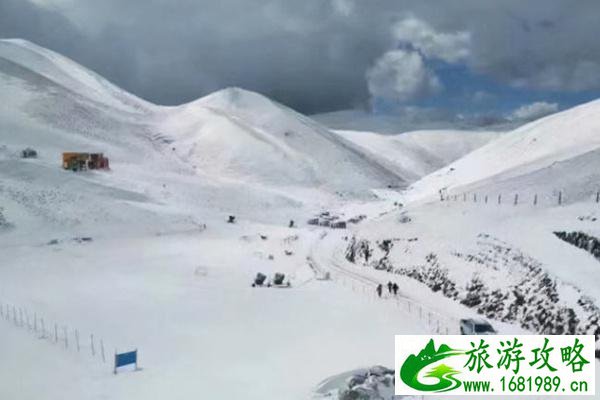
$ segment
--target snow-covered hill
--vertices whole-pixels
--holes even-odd
[[[531,196],[534,192],[547,197],[562,190],[567,203],[587,199],[599,189],[600,176],[598,172],[600,149],[600,101],[593,101],[530,123],[505,135],[417,182],[409,193],[410,199],[421,199],[437,195],[439,190],[446,190],[449,194],[470,191],[493,194],[502,193],[511,194],[520,192]]]
[[[167,141],[179,156],[188,163],[209,174],[235,180],[251,181],[284,187],[294,186],[317,187],[331,191],[361,192],[367,189],[392,185],[405,186],[405,182],[378,162],[376,157],[369,158],[350,143],[308,118],[261,95],[236,88],[225,89],[193,102],[167,111],[158,126],[162,134],[161,139]]]
[[[386,135],[373,132],[347,131],[336,131],[339,135],[361,147],[366,152],[377,156],[406,181],[412,182],[449,164],[474,150],[499,137],[503,133],[487,131],[470,131],[442,130],[440,131],[417,131],[391,135]]]
[[[183,398],[308,399],[312,386],[327,376],[364,362],[392,364],[393,356],[381,335],[424,330],[420,323],[390,322],[389,312],[373,318],[373,311],[380,307],[331,282],[318,281],[306,261],[309,246],[321,232],[307,229],[303,222],[317,210],[368,195],[372,189],[398,183],[399,178],[377,160],[311,120],[257,94],[230,88],[181,107],[160,107],[136,98],[82,67],[57,54],[21,40],[1,40],[0,45],[0,301],[0,340],[5,350],[0,361],[0,398],[30,400],[42,397],[49,400]],[[62,151],[104,152],[110,159],[111,171],[72,172],[61,169]],[[139,348],[141,371],[114,376],[110,365],[113,351]],[[292,289],[252,289],[249,284],[259,270],[270,275],[282,271],[292,283]],[[27,324],[15,323],[5,313],[9,304],[27,315]],[[352,331],[357,319],[372,321],[368,331]],[[19,154],[26,146],[36,149],[38,158],[22,159]],[[229,214],[237,215],[237,224],[225,223]],[[290,364],[302,369],[302,374],[290,374]],[[298,228],[288,228],[289,219],[297,221]],[[49,334],[56,322],[56,337]],[[353,346],[363,349],[348,353]]]
[[[151,104],[115,86],[102,77],[61,55],[27,41],[19,39],[1,39],[0,44],[0,64],[4,75],[12,76],[24,80],[37,89],[53,87],[69,93],[74,96],[79,96],[89,101],[120,110],[125,111],[142,111],[152,106]]]
[[[475,118],[457,118],[434,109],[426,109],[411,107],[406,107],[391,114],[374,112],[363,109],[351,109],[311,115],[311,118],[333,130],[348,130],[374,132],[393,135],[407,132],[423,130],[479,130],[484,129],[490,131],[503,132],[515,129],[520,123],[508,121],[500,122],[490,125],[486,121]]]
[[[210,217],[223,218],[223,214],[233,213],[256,220],[287,221],[291,218],[301,218],[343,196],[370,196],[370,189],[391,185],[403,186],[407,183],[373,157],[306,117],[255,93],[233,88],[223,90],[191,103],[176,107],[156,106],[125,92],[96,74],[56,53],[22,40],[0,40],[0,162],[0,194],[7,219],[19,219],[17,230],[28,224],[46,229],[98,229],[97,221],[124,223],[161,226],[164,215],[182,220],[202,220]],[[60,158],[63,151],[103,152],[111,159],[111,173],[93,173],[74,174],[60,169]],[[21,160],[18,155],[27,145],[35,148],[40,156],[34,160]],[[263,212],[265,207],[273,209],[268,213]]]

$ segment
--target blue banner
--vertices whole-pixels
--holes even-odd
[[[137,364],[137,350],[133,351],[127,353],[115,354],[115,368],[116,368],[132,364]]]

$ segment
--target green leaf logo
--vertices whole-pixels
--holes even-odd
[[[425,347],[418,355],[410,354],[402,365],[400,372],[400,379],[407,385],[416,390],[431,392],[446,392],[459,388],[462,382],[455,377],[460,372],[445,364],[440,364],[425,373],[425,377],[437,378],[437,382],[432,384],[426,384],[419,381],[418,377],[422,370],[439,361],[450,357],[465,354],[463,350],[456,350],[451,348],[447,345],[442,343],[437,351],[432,338]]]

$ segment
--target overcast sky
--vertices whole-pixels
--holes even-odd
[[[507,119],[528,119],[600,97],[600,0],[512,0],[492,1],[470,0],[440,1],[405,0],[8,0],[0,0],[0,37],[17,37],[27,39],[72,58],[139,96],[158,104],[177,104],[193,100],[223,87],[238,86],[263,93],[305,113],[311,113],[370,106],[377,112],[392,113],[407,107],[435,110],[445,114],[460,115],[501,116]]]

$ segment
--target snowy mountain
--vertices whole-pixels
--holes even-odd
[[[521,192],[531,197],[535,193],[550,197],[562,190],[567,202],[572,202],[590,198],[599,188],[598,184],[600,177],[597,171],[600,164],[600,101],[597,100],[538,120],[521,127],[474,151],[466,156],[426,177],[414,185],[408,196],[412,199],[420,199],[437,195],[439,190],[446,190],[450,195],[470,191],[495,195],[501,193],[512,194]]]
[[[102,77],[61,55],[27,41],[19,39],[1,39],[0,44],[0,60],[4,77],[8,76],[25,81],[31,85],[29,89],[48,90],[61,91],[63,95],[69,94],[88,101],[122,111],[142,111],[149,108],[151,104],[115,86]]]
[[[364,352],[348,355],[346,348],[377,342],[381,333],[409,332],[405,324],[379,319],[372,333],[354,332],[355,318],[370,319],[373,308],[344,289],[316,280],[306,260],[312,240],[321,233],[307,229],[303,221],[323,208],[371,194],[369,190],[397,182],[400,178],[349,142],[307,118],[257,94],[230,88],[181,107],[158,107],[126,93],[90,71],[57,54],[21,40],[1,40],[0,45],[0,248],[0,339],[6,349],[0,362],[0,398],[30,400],[43,396],[47,400],[110,398],[115,399],[183,398],[307,399],[314,385],[328,375],[363,362]],[[63,151],[102,152],[110,159],[111,170],[74,173],[60,168]],[[114,376],[111,364],[113,352],[139,348],[141,371]],[[270,275],[282,271],[293,284],[293,289],[251,289],[250,283],[259,270]],[[391,363],[391,355],[382,340],[377,349],[369,348],[370,357]],[[322,341],[340,330],[349,333],[323,352]],[[23,159],[19,156],[26,146],[37,150],[38,158]],[[305,369],[300,377],[288,372],[291,364]],[[237,215],[237,224],[225,223],[229,214]],[[15,319],[6,318],[12,305],[17,312]],[[328,361],[315,366],[313,361],[325,355]],[[298,228],[288,228],[289,219],[297,220]]]
[[[500,333],[563,332],[600,332],[600,274],[589,236],[600,237],[597,203],[570,201],[576,187],[584,195],[597,183],[599,146],[597,101],[544,119],[509,133],[425,131],[385,136],[369,132],[331,131],[313,120],[255,93],[232,87],[177,107],[160,107],[133,96],[64,57],[22,40],[0,40],[0,344],[0,399],[55,400],[184,398],[274,400],[335,399],[341,392],[354,396],[358,390],[391,400],[391,372],[382,366],[394,366],[393,334],[459,333],[459,319],[484,315]],[[564,187],[567,201],[561,208],[436,201],[438,190],[553,190]],[[100,151],[110,158],[111,171],[73,172],[61,169],[62,151]],[[140,369],[113,375],[113,352],[139,349]],[[258,271],[269,276],[284,272],[290,287],[251,287]],[[390,281],[399,283],[399,294],[376,297],[375,286]],[[24,159],[19,156],[25,147],[35,148],[39,157]],[[313,226],[305,222],[316,215],[328,224]],[[333,229],[324,225],[347,220],[347,228]],[[226,223],[228,215],[236,215],[236,223]]]
[[[366,131],[392,135],[406,132],[428,130],[447,130],[451,131],[462,130],[481,130],[503,132],[514,129],[521,124],[517,121],[496,121],[488,120],[483,116],[475,116],[458,118],[451,114],[432,109],[409,107],[396,110],[392,114],[373,112],[364,109],[351,109],[311,115],[311,118],[331,129],[338,130]]]
[[[239,213],[255,219],[285,219],[306,213],[302,208],[317,209],[333,201],[342,193],[346,196],[366,196],[372,188],[407,184],[375,158],[360,151],[352,144],[306,117],[257,94],[238,89],[226,89],[191,103],[176,107],[156,106],[125,92],[96,74],[56,53],[22,40],[0,40],[0,100],[4,105],[0,112],[0,194],[7,215],[28,215],[16,228],[23,226],[25,220],[36,226],[57,229],[95,227],[98,220],[121,222],[131,219],[159,225],[165,214],[155,212],[158,207],[187,221],[191,213],[201,219],[210,214]],[[63,151],[103,151],[113,166],[111,173],[72,174],[60,169],[60,158]],[[34,146],[40,156],[35,160],[21,160],[18,155],[27,146]],[[262,212],[263,207],[274,207],[273,213]],[[114,199],[120,202],[107,207]]]
[[[409,182],[414,182],[426,175],[435,171],[445,166],[498,137],[503,133],[487,131],[463,131],[443,130],[441,131],[417,131],[391,135],[386,135],[373,132],[347,131],[334,131],[344,138],[354,143],[366,152],[378,157],[399,175]]]
[[[460,133],[415,133],[387,140],[374,134],[335,133],[309,118],[261,95],[236,88],[225,89],[190,103],[174,107],[157,106],[129,94],[94,73],[58,54],[22,40],[1,40],[0,45],[0,101],[7,105],[0,112],[0,161],[8,167],[0,170],[6,213],[29,215],[31,223],[48,227],[48,220],[62,229],[73,226],[90,227],[99,219],[122,221],[135,217],[135,221],[161,221],[165,214],[156,212],[156,208],[167,208],[187,221],[191,213],[197,221],[210,214],[239,213],[253,219],[272,220],[299,218],[348,197],[370,198],[372,189],[405,187],[422,175],[442,166],[485,142],[485,133],[464,133],[465,140],[455,141]],[[113,166],[111,173],[70,174],[60,168],[60,158],[63,151],[104,151]],[[31,145],[40,153],[38,160],[23,160],[18,157],[20,150]],[[114,196],[121,201],[117,206],[105,206]],[[266,205],[274,209],[268,215],[260,212]]]
[[[229,88],[215,93],[191,103],[166,111],[161,122],[157,124],[162,140],[166,141],[184,161],[211,175],[247,182],[251,181],[284,187],[289,186],[318,187],[330,191],[337,190],[356,192],[375,187],[385,187],[391,184],[403,186],[408,182],[402,181],[392,172],[379,163],[377,159],[367,157],[350,143],[308,118],[261,95],[236,88]]]

